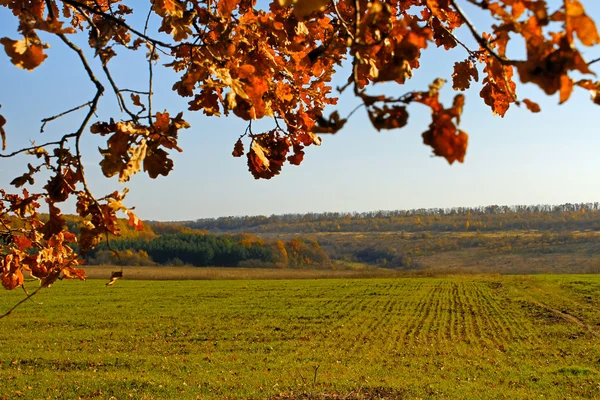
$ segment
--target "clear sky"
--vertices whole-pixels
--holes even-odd
[[[571,101],[558,107],[558,96],[549,97],[532,85],[520,86],[517,92],[520,98],[529,98],[541,104],[542,114],[532,114],[525,109],[512,106],[505,118],[495,117],[479,97],[480,83],[468,90],[461,128],[469,134],[469,147],[464,164],[449,165],[443,158],[432,157],[430,148],[422,144],[421,134],[431,121],[428,109],[418,104],[410,106],[409,125],[401,130],[376,132],[364,112],[357,112],[343,130],[335,135],[324,136],[321,147],[308,147],[302,166],[285,165],[281,175],[267,181],[256,181],[248,171],[245,158],[232,158],[231,152],[238,136],[245,130],[246,122],[233,118],[208,118],[197,112],[185,111],[184,116],[193,128],[181,131],[180,145],[185,152],[174,155],[175,168],[167,178],[152,179],[140,173],[125,185],[103,177],[98,166],[100,158],[97,148],[104,145],[96,135],[86,135],[83,142],[88,178],[95,193],[101,195],[125,186],[130,188],[127,204],[135,207],[141,218],[157,220],[186,220],[206,217],[334,211],[356,211],[506,204],[550,204],[600,201],[600,136],[598,130],[600,108],[592,103],[588,91],[575,89]],[[93,91],[76,58],[62,43],[43,38],[51,43],[46,62],[32,72],[17,69],[0,48],[0,113],[7,118],[8,152],[27,145],[31,139],[41,143],[75,130],[81,114],[69,116],[49,124],[44,134],[39,134],[40,120],[88,101]],[[425,52],[420,69],[407,87],[384,88],[401,93],[411,90],[424,90],[435,77],[450,79],[454,62],[466,58],[464,50],[458,48],[449,53],[434,48]],[[147,70],[141,54],[133,56],[122,50],[111,62],[117,82],[122,88],[145,90],[147,83]],[[186,101],[170,91],[177,75],[160,65],[156,69],[154,110],[187,110]],[[0,160],[0,188],[9,188],[8,182],[26,171],[26,158]],[[6,9],[0,7],[0,37],[17,38],[16,21]],[[99,119],[120,118],[112,93],[106,93],[98,113]],[[600,0],[582,0],[592,18],[600,23]],[[359,102],[344,94],[339,107],[343,116]],[[442,98],[448,106],[455,93],[449,84],[443,89]],[[473,19],[483,32],[486,20],[475,13]],[[600,56],[596,48],[583,55],[589,59]],[[349,71],[341,70],[338,82],[344,81]],[[93,59],[94,67],[98,72],[99,60]]]

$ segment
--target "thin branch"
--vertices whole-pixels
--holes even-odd
[[[19,154],[28,152],[32,151],[49,146],[56,145],[60,145],[64,143],[69,138],[75,137],[77,135],[73,133],[63,136],[60,141],[48,142],[40,145],[36,145],[26,148],[21,149],[8,154],[0,154],[0,158],[8,158],[13,157]]]
[[[148,13],[146,17],[144,28],[144,35],[147,35],[147,32],[149,27],[149,23],[152,12],[152,7],[154,6],[155,2],[155,0],[151,0],[151,5],[148,11]]]
[[[341,15],[341,14],[338,8],[337,4],[335,0],[331,0],[331,1],[333,4],[334,10],[339,19],[344,27],[349,36],[354,40],[354,34],[351,32],[349,27],[347,23]]]
[[[594,59],[588,62],[587,65],[589,66],[596,63],[600,61],[600,58],[595,58],[597,59]]]
[[[365,108],[366,106],[363,101],[363,103],[362,103],[358,105],[348,114],[346,118],[347,120],[350,119],[353,114],[358,110],[364,106]]]
[[[129,110],[121,93],[114,80],[110,71],[104,61],[102,64],[102,68],[117,98],[117,101],[122,112],[126,112],[135,122],[138,118],[134,113]]]
[[[130,89],[119,89],[119,92],[126,92],[143,95],[148,95],[149,93],[150,92],[134,90]]]
[[[63,0],[63,3],[70,5],[76,8],[81,8],[86,10],[91,13],[98,15],[119,25],[125,28],[133,33],[138,36],[153,44],[171,49],[175,49],[179,46],[175,45],[166,43],[152,38],[128,25],[126,22],[112,15],[105,13],[87,5],[73,0]]]
[[[43,305],[43,303],[37,302],[31,299],[31,296],[29,292],[23,283],[22,285],[21,283],[21,288],[22,288],[26,295],[34,304],[39,305]],[[32,280],[34,281],[38,280],[36,279]]]
[[[482,0],[479,2],[478,2],[475,0],[465,0],[468,2],[484,10],[487,10],[489,7],[489,0]]]
[[[474,56],[476,52],[470,49],[460,40],[456,36],[453,32],[448,29],[442,24],[440,24],[441,28],[448,34],[462,47],[466,50],[469,55],[470,56]]]
[[[14,310],[29,299],[37,294],[43,287],[44,286],[39,286],[33,293],[29,294],[23,299],[17,303],[10,309],[4,314],[0,316],[0,319],[4,318],[11,314]]]
[[[89,106],[93,103],[90,101],[81,105],[51,117],[45,118],[40,121],[43,123],[40,129],[40,133],[43,133],[45,125],[49,122],[59,118],[70,113],[78,110],[87,106]]]
[[[282,128],[281,127],[279,123],[279,121],[277,117],[275,115],[273,118],[275,122],[276,126],[276,130],[277,129],[283,133],[287,135],[289,135],[289,132],[288,132]]]
[[[459,14],[471,32],[473,36],[480,46],[486,50],[489,54],[500,62],[504,65],[514,65],[516,62],[512,60],[508,59],[504,56],[500,55],[493,50],[489,42],[482,37],[477,31],[473,24],[468,18],[465,13],[456,2],[456,0],[450,0],[450,2]]]
[[[354,36],[353,43],[354,45],[359,36],[359,24],[361,19],[360,6],[360,0],[354,0],[355,8]],[[358,96],[360,95],[358,88],[358,60],[355,54],[353,58],[353,62],[352,79],[354,84],[353,86],[355,95]]]
[[[153,124],[152,117],[152,106],[153,84],[153,60],[156,50],[156,46],[152,44],[152,50],[150,54],[148,62],[149,68],[149,77],[148,100],[148,114],[149,124],[151,125]]]
[[[64,34],[57,34],[58,37],[70,48],[77,53],[89,78],[93,82],[101,96],[105,90],[103,85],[99,81],[94,74],[86,59],[84,54],[82,50],[71,42]],[[93,107],[94,111],[95,113],[95,107]]]

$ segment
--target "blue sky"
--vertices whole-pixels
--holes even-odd
[[[127,204],[134,206],[142,219],[178,220],[220,216],[338,211],[356,211],[506,204],[530,204],[599,201],[600,186],[597,182],[600,169],[600,138],[597,125],[600,108],[592,103],[586,90],[576,90],[568,103],[558,107],[558,96],[549,97],[532,85],[520,86],[517,92],[520,98],[529,98],[541,104],[542,114],[532,114],[524,108],[512,107],[505,118],[495,117],[479,97],[480,85],[476,85],[466,94],[466,101],[461,128],[469,134],[469,147],[464,164],[449,165],[444,159],[431,156],[430,148],[422,144],[421,134],[431,121],[428,109],[419,105],[410,106],[409,125],[401,130],[376,132],[364,112],[358,111],[339,134],[324,136],[322,146],[308,148],[302,166],[285,165],[281,175],[267,181],[256,181],[247,170],[246,159],[230,157],[233,145],[247,124],[235,118],[208,118],[197,112],[184,111],[184,116],[193,127],[181,133],[180,145],[185,152],[174,155],[175,168],[168,177],[153,180],[140,173],[125,185],[103,177],[98,167],[100,138],[88,134],[83,140],[87,173],[93,190],[99,195],[125,187],[130,187]],[[39,143],[57,138],[75,129],[82,114],[69,116],[49,124],[44,134],[39,134],[40,120],[88,101],[94,91],[73,54],[60,43],[50,40],[49,58],[32,73],[13,67],[5,53],[0,50],[0,113],[7,117],[8,151],[16,150],[34,140]],[[458,48],[449,53],[433,48],[426,52],[412,82],[405,87],[381,89],[387,91],[423,90],[436,77],[450,78],[454,62],[466,58],[465,52]],[[148,77],[142,55],[129,55],[122,51],[111,63],[116,80],[121,87],[145,89]],[[177,75],[160,65],[156,69],[154,110],[187,110],[186,101],[170,91]],[[0,161],[0,187],[8,188],[8,183],[26,170],[26,158]],[[0,7],[0,37],[16,37],[16,21],[6,9]],[[112,93],[106,93],[98,113],[99,119],[120,118]],[[600,1],[581,1],[595,20],[600,22]],[[359,103],[350,96],[344,95],[339,106],[342,116]],[[449,84],[443,89],[442,98],[449,105],[455,93]],[[475,12],[473,20],[483,32],[485,19]],[[596,48],[583,55],[589,59],[600,56]],[[348,71],[342,70],[337,80],[342,83]],[[94,67],[98,72],[98,59],[93,59]],[[271,123],[262,124],[268,130]]]

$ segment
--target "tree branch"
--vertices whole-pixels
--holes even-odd
[[[471,32],[472,35],[481,47],[485,49],[489,54],[500,62],[504,65],[515,65],[516,61],[511,60],[502,55],[500,55],[493,50],[489,42],[486,40],[478,33],[473,24],[468,18],[465,13],[456,2],[455,0],[450,0],[450,2],[459,14]]]
[[[600,61],[600,57],[595,59],[594,59],[588,62],[587,65],[589,66],[596,63]]]
[[[8,154],[0,154],[0,158],[8,158],[13,157],[19,154],[33,151],[42,148],[49,146],[56,145],[60,145],[64,143],[69,138],[75,137],[74,133],[63,136],[60,141],[48,142],[47,143],[40,145],[36,145],[26,148],[21,149]]]
[[[110,14],[105,13],[87,5],[74,0],[63,0],[63,3],[68,4],[76,8],[81,8],[91,13],[98,15],[119,25],[134,33],[134,34],[155,45],[160,46],[171,49],[175,49],[179,46],[160,41],[152,38],[141,32],[133,28],[124,21]]]
[[[87,106],[89,106],[93,103],[90,101],[81,105],[51,117],[45,118],[40,121],[43,123],[40,129],[40,133],[43,133],[45,125],[49,122],[59,118],[70,113],[78,110]]]
[[[35,295],[43,288],[43,286],[39,286],[35,291],[30,294],[27,294],[26,297],[17,303],[3,315],[0,315],[0,319],[4,318],[10,315],[15,309]]]

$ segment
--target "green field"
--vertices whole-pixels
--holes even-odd
[[[26,302],[0,324],[0,398],[116,399],[307,398],[395,398],[465,399],[600,398],[600,277],[589,275],[507,277],[491,276],[420,278],[288,280],[144,281],[122,280],[107,288],[104,281],[61,282],[33,298],[42,305]],[[23,292],[13,291],[0,294],[0,311],[7,309],[23,297]]]

